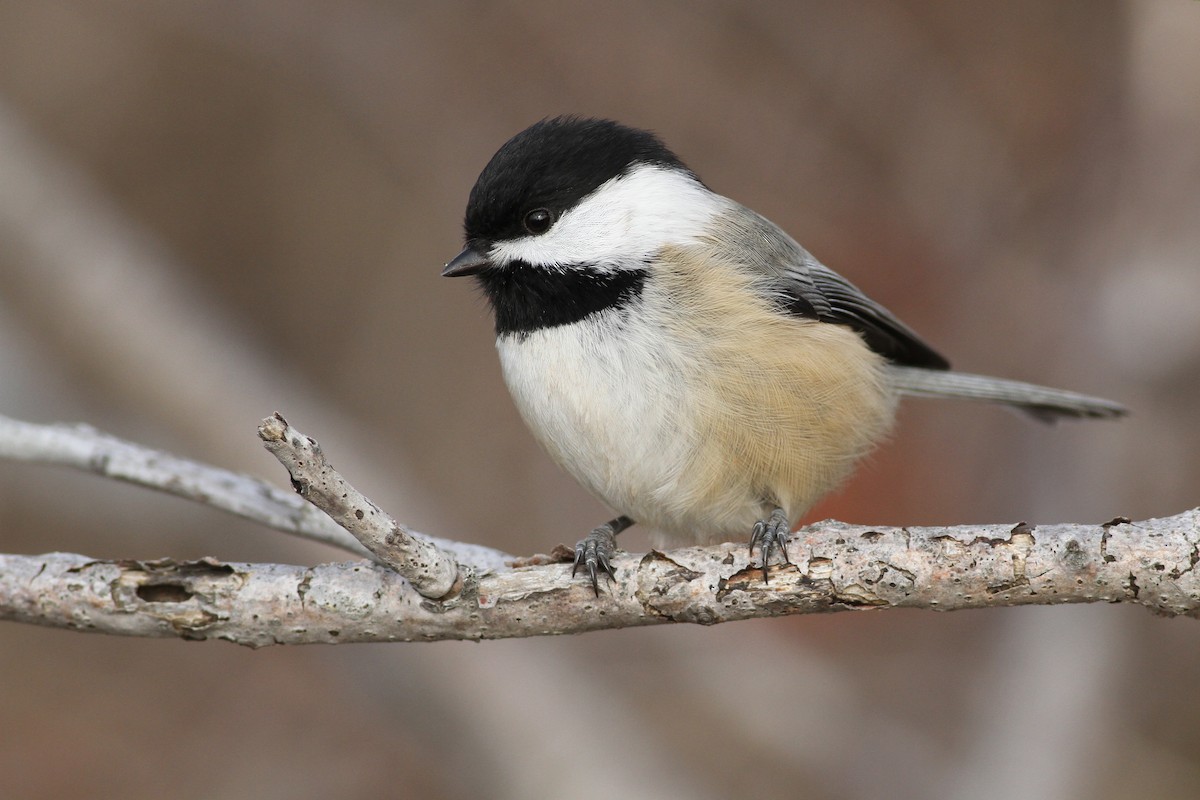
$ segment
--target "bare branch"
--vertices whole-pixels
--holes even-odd
[[[743,543],[619,555],[614,561],[616,579],[598,599],[585,582],[571,579],[569,564],[538,564],[485,575],[466,572],[461,592],[445,602],[426,599],[390,569],[368,562],[328,564],[312,567],[196,561],[96,561],[80,555],[0,556],[0,618],[50,626],[137,636],[227,640],[246,645],[500,638],[569,633],[672,622],[711,624],[748,618],[831,611],[901,608],[948,610],[1014,605],[1095,602],[1136,603],[1164,615],[1200,616],[1200,509],[1172,517],[1141,522],[1115,521],[1107,525],[975,526],[924,528],[874,528],[826,522],[801,530],[794,541],[796,563],[771,567],[769,584],[748,557]]]
[[[316,443],[277,416],[264,420],[259,435],[290,471],[298,490],[353,533],[387,566],[368,562],[300,566],[199,561],[97,561],[81,555],[0,556],[0,619],[124,635],[224,639],[244,644],[507,638],[676,622],[711,624],[740,619],[837,610],[908,607],[948,610],[1010,605],[1103,601],[1137,603],[1162,614],[1200,616],[1200,510],[1135,524],[1123,519],[1101,525],[967,526],[944,528],[869,528],[828,521],[801,531],[793,541],[794,564],[772,566],[767,584],[742,543],[619,556],[613,562],[617,578],[598,599],[585,581],[571,579],[569,565],[534,559],[524,566],[504,567],[499,552],[456,543],[432,543],[406,530],[348,484],[327,462]],[[258,481],[122,442],[83,426],[37,426],[0,418],[0,456],[74,466],[192,499],[279,527],[318,529],[302,500]],[[449,552],[483,556],[461,570]]]
[[[323,512],[294,493],[253,477],[214,467],[123,440],[85,425],[41,425],[0,416],[0,458],[75,468],[197,502],[273,528],[370,558],[370,552]],[[484,546],[433,539],[439,547],[452,553],[458,561],[483,570],[502,568],[513,556]]]
[[[361,545],[317,509],[288,492],[257,479],[195,462],[118,439],[86,425],[41,425],[0,417],[0,458],[71,467],[198,502],[271,527],[361,555],[370,555]]]
[[[288,470],[297,492],[327,514],[381,561],[407,579],[423,598],[443,598],[461,588],[459,567],[454,558],[440,549],[431,541],[401,525],[343,478],[327,461],[317,442],[289,425],[281,415],[277,413],[263,420],[259,428],[259,435],[266,447]]]

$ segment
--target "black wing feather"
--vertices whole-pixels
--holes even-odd
[[[927,344],[914,332],[884,307],[874,302],[847,280],[816,262],[818,269],[808,270],[815,289],[827,302],[829,309],[822,314],[818,309],[815,315],[819,320],[847,325],[861,334],[870,348],[895,364],[941,370],[949,369],[950,362]],[[813,316],[804,312],[805,307],[812,308],[812,302],[802,296],[797,297],[798,303],[788,309],[803,316]]]

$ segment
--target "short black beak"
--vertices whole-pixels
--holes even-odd
[[[455,277],[475,275],[489,268],[492,262],[469,246],[443,267],[441,275],[445,277]]]

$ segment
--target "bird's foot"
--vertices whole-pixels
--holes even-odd
[[[581,566],[585,567],[596,595],[599,596],[598,577],[600,573],[606,574],[610,581],[615,581],[615,574],[611,564],[611,559],[616,551],[616,535],[634,523],[628,517],[622,516],[597,527],[576,544],[572,574],[573,578]]]
[[[756,522],[753,528],[749,551],[751,558],[757,545],[762,555],[762,567],[764,583],[769,582],[769,565],[772,554],[777,550],[782,555],[783,563],[790,563],[786,547],[790,529],[790,523],[783,509],[776,507],[767,518]]]

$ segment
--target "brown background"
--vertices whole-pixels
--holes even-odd
[[[467,284],[439,279],[440,265],[459,250],[462,204],[478,171],[504,139],[538,118],[571,111],[655,128],[712,187],[764,213],[914,326],[961,367],[1112,396],[1136,409],[1127,422],[1042,428],[1004,411],[939,403],[906,404],[895,438],[814,514],[868,523],[1050,522],[1167,515],[1199,503],[1200,319],[1200,4],[1176,1],[554,3],[58,2],[0,4],[0,169],[21,168],[29,180],[0,179],[0,413],[36,421],[85,420],[118,435],[285,482],[254,436],[256,420],[276,409],[316,437],[351,478],[416,528],[527,554],[574,540],[608,513],[539,453],[503,391],[484,305]],[[8,625],[0,629],[0,795],[7,797],[458,797],[1195,798],[1200,780],[1200,626],[1102,605],[978,612],[847,614],[698,629],[620,631],[572,639],[249,651],[225,645],[112,639]],[[0,550],[313,562],[341,556],[166,498],[63,471],[0,463]],[[635,528],[625,546],[647,546]]]

